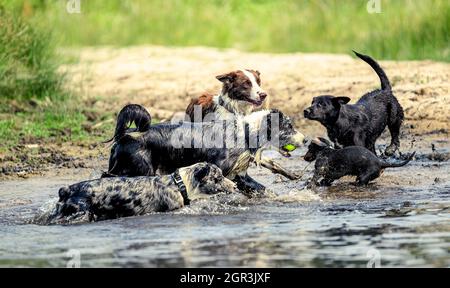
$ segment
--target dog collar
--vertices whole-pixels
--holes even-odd
[[[177,185],[180,192],[183,198],[183,201],[184,205],[188,205],[190,204],[190,200],[188,197],[186,185],[184,183],[179,173],[179,172],[178,168],[172,175],[172,178],[176,185]]]

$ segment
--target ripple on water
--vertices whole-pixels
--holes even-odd
[[[272,192],[252,199],[240,194],[222,194],[192,202],[192,205],[176,211],[76,225],[35,225],[29,222],[36,214],[44,218],[54,207],[59,187],[79,180],[76,175],[59,179],[37,179],[0,183],[0,233],[2,237],[0,248],[0,266],[46,266],[65,267],[68,258],[67,252],[73,249],[81,253],[82,267],[99,266],[135,267],[214,266],[248,266],[252,267],[295,266],[322,266],[366,267],[368,251],[380,252],[382,266],[450,266],[450,234],[449,199],[450,183],[448,174],[449,164],[442,163],[437,167],[408,166],[401,170],[389,170],[377,181],[367,187],[357,187],[350,184],[354,179],[343,179],[331,187],[311,190],[305,189],[304,181],[282,181],[258,168],[252,170],[258,180],[267,185]],[[304,168],[302,162],[288,160],[288,167]]]

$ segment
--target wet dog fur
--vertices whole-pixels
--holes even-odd
[[[59,189],[59,200],[49,222],[73,221],[78,220],[96,221],[123,217],[143,215],[153,212],[164,212],[182,208],[186,203],[179,186],[175,181],[174,174],[161,176],[118,177],[103,178],[81,182]],[[179,169],[178,174],[184,183],[189,200],[206,197],[210,194],[238,192],[236,184],[223,176],[222,171],[215,165],[203,162]]]
[[[262,108],[267,101],[267,93],[261,87],[260,71],[247,69],[245,70],[238,70],[228,73],[216,76],[217,79],[223,83],[222,91],[216,96],[206,93],[191,101],[186,110],[187,120],[194,122],[205,122],[217,120],[224,120],[235,115],[248,115],[254,111]],[[282,175],[288,179],[295,180],[300,177],[296,174],[287,170],[275,162],[263,158],[258,161],[261,166],[270,170],[274,173]]]
[[[105,176],[137,176],[163,174],[171,173],[179,168],[203,161],[217,165],[223,172],[226,177],[237,182],[240,188],[247,191],[262,192],[266,188],[247,175],[247,169],[259,149],[266,148],[276,133],[279,140],[279,147],[274,147],[286,156],[290,155],[282,148],[289,143],[300,147],[304,144],[304,136],[294,129],[292,120],[276,109],[259,111],[246,116],[235,116],[233,121],[195,123],[191,122],[180,122],[176,124],[162,123],[149,126],[147,130],[142,132],[142,128],[138,127],[131,131],[127,129],[125,123],[132,121],[135,117],[139,117],[141,124],[150,123],[151,119],[145,108],[139,105],[127,106],[122,109],[118,116],[117,127],[109,163],[109,169]],[[195,145],[187,147],[175,147],[182,141],[171,141],[175,138],[187,136],[189,143],[200,143],[205,140],[205,134],[216,135],[218,139],[223,139],[232,143],[245,140],[244,146],[231,145],[227,142],[220,147],[216,148],[211,145],[202,145],[197,149]],[[276,131],[272,132],[271,121],[273,117],[277,117],[279,124]],[[249,145],[249,139],[258,139],[254,146]],[[227,131],[236,131],[231,140],[228,135]],[[148,117],[143,121],[141,117]]]
[[[314,98],[311,106],[304,110],[304,117],[311,120],[319,121],[327,130],[328,136],[334,143],[336,148],[352,146],[360,146],[365,147],[375,154],[375,143],[386,127],[387,126],[391,134],[391,144],[385,149],[385,154],[389,156],[393,155],[400,146],[399,136],[400,132],[400,128],[404,118],[404,114],[403,109],[394,95],[393,95],[390,83],[385,73],[376,61],[368,56],[354,52],[358,57],[367,63],[372,67],[379,77],[381,82],[381,88],[366,94],[359,99],[355,105],[346,104],[350,101],[350,97],[340,96],[338,97],[329,95],[319,96]]]
[[[309,162],[316,161],[314,175],[311,181],[310,185],[330,186],[334,180],[339,179],[344,176],[349,175],[357,176],[356,183],[359,185],[366,185],[371,181],[379,177],[385,168],[402,167],[411,161],[415,154],[414,152],[404,161],[394,164],[388,163],[382,160],[365,147],[357,146],[350,146],[340,149],[334,149],[332,143],[326,139],[322,138],[318,138],[313,140],[308,146],[308,150],[303,159]]]

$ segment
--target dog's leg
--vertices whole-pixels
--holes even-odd
[[[360,146],[364,147],[369,148],[367,147],[366,146],[366,138],[364,134],[362,133],[355,133],[354,138],[353,136],[353,141],[355,146]]]
[[[312,188],[317,186],[322,187],[328,187],[332,185],[333,179],[328,179],[324,178],[319,181],[320,176],[319,178],[318,178],[314,176],[313,177],[309,182],[307,185],[308,190],[309,189],[313,189]]]
[[[313,176],[308,182],[307,185],[308,190],[309,189],[311,189],[317,186],[320,186],[320,181],[319,181],[323,176],[318,173],[315,170]]]
[[[375,140],[368,140],[366,143],[366,148],[370,150],[374,155],[378,155],[377,154],[375,150]]]
[[[399,137],[400,131],[400,127],[402,123],[402,121],[397,119],[397,121],[395,121],[388,123],[388,127],[391,135],[391,144],[386,148],[385,153],[388,156],[392,156],[399,147],[400,145]]]
[[[291,180],[296,180],[302,177],[299,177],[301,176],[295,174],[295,173],[288,171],[281,166],[277,163],[270,159],[264,158],[262,158],[260,162],[261,166],[262,166],[268,169],[273,173],[282,175],[287,178]]]
[[[323,178],[325,179],[322,179],[319,183],[320,186],[327,187],[331,186],[331,185],[333,181],[333,179],[329,179]]]
[[[236,176],[233,181],[237,184],[238,189],[247,194],[263,193],[264,192],[266,188],[248,175],[242,176]]]
[[[388,127],[391,135],[391,144],[386,148],[385,153],[388,156],[392,156],[395,152],[400,146],[399,136],[400,132],[400,128],[404,118],[404,114],[403,109],[398,102],[396,98],[392,94],[392,100],[389,107],[388,123]]]
[[[246,184],[257,192],[260,193],[264,192],[266,190],[265,186],[259,183],[247,174],[245,177]]]
[[[380,175],[380,171],[377,169],[369,169],[369,170],[358,176],[356,181],[358,185],[368,185],[369,182],[379,177]]]

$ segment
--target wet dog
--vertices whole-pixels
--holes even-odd
[[[261,87],[261,83],[260,72],[256,70],[245,70],[238,70],[215,77],[224,84],[221,91],[217,96],[206,93],[191,101],[186,110],[187,120],[194,122],[206,122],[216,120],[223,120],[236,115],[248,115],[254,111],[262,108],[267,98],[267,93]],[[298,175],[287,170],[275,162],[268,159],[263,158],[258,161],[260,165],[270,170],[274,173],[282,175],[292,180],[298,179]]]
[[[223,176],[222,172],[216,165],[205,163],[198,163],[191,166],[178,169],[170,175],[160,176],[146,176],[130,178],[124,177],[118,177],[104,178],[82,182],[61,188],[59,192],[59,200],[49,222],[78,220],[97,221],[122,217],[142,215],[153,212],[165,212],[181,208],[196,199],[206,197],[211,194],[237,192],[236,184]]]
[[[109,170],[105,176],[137,176],[173,173],[178,168],[190,165],[203,161],[217,165],[223,172],[226,177],[237,182],[240,189],[249,192],[260,192],[266,189],[260,184],[247,175],[249,165],[259,151],[270,146],[276,149],[285,156],[290,156],[285,146],[291,144],[297,147],[304,144],[304,136],[293,127],[292,120],[276,109],[259,111],[246,116],[235,116],[232,120],[224,121],[193,123],[195,122],[163,123],[147,126],[151,121],[150,115],[141,105],[128,105],[123,108],[118,116],[117,125],[109,163]],[[129,131],[127,124],[134,121],[137,127]]]
[[[385,168],[402,167],[411,161],[415,154],[414,152],[404,161],[399,163],[393,164],[388,163],[380,159],[368,149],[360,146],[350,146],[340,149],[332,149],[332,143],[325,139],[319,138],[312,141],[308,147],[308,150],[304,157],[306,161],[311,162],[315,160],[315,170],[313,178],[310,184],[314,185],[327,186],[331,185],[333,181],[347,175],[357,176],[356,183],[359,185],[366,185],[371,181],[379,177]]]
[[[393,155],[400,145],[399,137],[400,127],[404,118],[404,113],[402,108],[398,101],[392,93],[390,83],[385,73],[376,61],[368,56],[354,52],[358,57],[367,63],[372,67],[379,77],[381,82],[381,89],[376,90],[366,94],[360,98],[356,104],[352,105],[346,105],[351,99],[344,96],[337,97],[328,95],[315,97],[312,102],[312,106],[304,110],[304,117],[308,119],[318,121],[327,128],[328,137],[334,142],[335,147],[360,146],[365,147],[375,154],[375,142],[388,125],[391,136],[391,142],[384,153],[389,156]]]

